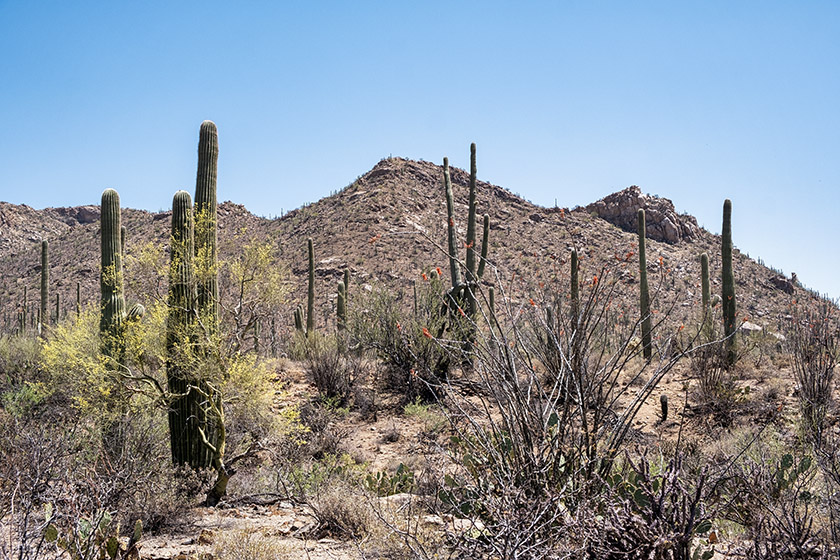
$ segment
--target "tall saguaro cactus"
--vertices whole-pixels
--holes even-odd
[[[208,328],[215,331],[218,321],[218,307],[219,301],[217,259],[217,166],[219,149],[217,127],[212,121],[207,120],[201,124],[198,148],[198,160],[194,214],[196,268],[197,282],[197,308]]]
[[[201,440],[195,424],[200,415],[197,392],[188,388],[185,352],[180,351],[189,341],[192,336],[196,296],[193,266],[193,224],[192,201],[188,192],[178,191],[172,200],[172,232],[169,268],[169,315],[166,326],[166,345],[167,355],[166,374],[170,392],[173,396],[169,411],[169,438],[172,451],[172,462],[176,465],[188,464],[194,468],[207,467],[206,461],[202,461]]]
[[[702,312],[702,331],[707,342],[711,340],[712,336],[711,311],[711,294],[710,289],[709,260],[708,256],[705,252],[700,255],[701,271]]]
[[[343,280],[338,282],[337,303],[337,328],[341,331],[345,330],[346,326],[346,286]]]
[[[466,247],[466,257],[467,279],[468,286],[467,291],[467,309],[470,317],[474,317],[477,310],[474,284],[477,282],[476,267],[476,189],[477,176],[476,155],[476,144],[472,143],[470,147],[470,167],[467,232]]]
[[[731,217],[732,205],[730,199],[725,199],[723,207],[722,242],[721,250],[722,260],[722,298],[724,329],[727,350],[726,355],[726,362],[728,366],[734,364],[735,358],[735,333],[736,329],[735,320],[736,307],[732,258],[733,246],[731,228]]]
[[[41,279],[40,292],[41,297],[40,306],[40,314],[42,327],[49,322],[47,319],[49,315],[47,309],[49,298],[49,267],[48,244],[48,240],[42,240],[41,247]],[[44,334],[43,329],[41,334]]]
[[[308,280],[307,303],[306,330],[307,334],[313,334],[315,327],[315,269],[314,248],[312,238],[307,238],[308,264]]]
[[[123,322],[125,315],[125,300],[123,292],[123,276],[120,241],[120,202],[118,192],[109,188],[102,193],[101,206],[101,269],[100,286],[101,296],[100,329],[104,354],[114,359],[118,362],[122,362],[124,355]]]
[[[450,271],[453,291],[459,290],[462,285],[462,280],[460,268],[457,257],[457,248],[456,229],[454,217],[454,199],[450,175],[448,158],[444,157],[443,163],[444,173],[444,181],[447,210],[447,245],[449,256]]]
[[[645,359],[650,360],[652,356],[651,321],[650,303],[647,276],[646,257],[646,235],[645,212],[641,207],[637,212],[638,228],[639,260],[640,280],[640,308],[643,354]]]
[[[469,190],[467,237],[465,244],[467,248],[466,261],[466,275],[465,282],[462,277],[458,257],[457,230],[454,215],[454,198],[448,160],[445,156],[443,164],[445,194],[447,209],[447,248],[449,255],[450,272],[452,284],[452,289],[450,293],[451,303],[463,297],[469,317],[473,319],[477,310],[475,292],[479,280],[483,277],[489,245],[489,216],[485,215],[483,219],[483,233],[480,257],[476,255],[477,236],[476,227],[476,216],[477,212],[476,195],[477,172],[476,165],[476,146],[473,142],[471,146],[471,164]]]
[[[583,380],[583,374],[582,369],[583,359],[581,352],[583,334],[581,331],[580,310],[579,277],[579,261],[578,254],[576,249],[572,249],[570,261],[571,299],[570,307],[572,334],[572,353],[570,362],[573,374],[579,379]]]

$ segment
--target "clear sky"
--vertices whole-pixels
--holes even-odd
[[[840,2],[709,1],[697,2],[556,1],[552,2],[298,2],[78,1],[0,0],[0,200],[40,207],[97,204],[103,188],[116,187],[125,206],[155,211],[169,207],[176,189],[194,190],[197,136],[202,119],[215,120],[220,130],[219,197],[241,203],[259,215],[276,215],[339,190],[388,155],[468,166],[469,142],[478,143],[479,178],[507,187],[539,205],[581,206],[632,184],[673,200],[678,210],[694,214],[705,228],[719,233],[723,198],[732,198],[735,246],[834,297],[840,296]]]

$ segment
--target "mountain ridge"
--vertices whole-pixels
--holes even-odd
[[[243,206],[229,201],[219,204],[219,241],[221,258],[230,259],[252,238],[272,243],[279,261],[286,264],[292,273],[292,291],[288,303],[275,311],[284,331],[291,326],[291,309],[305,298],[306,238],[314,238],[317,264],[319,324],[329,323],[334,304],[336,284],[347,267],[351,272],[351,291],[382,284],[407,291],[423,272],[449,266],[444,250],[446,224],[441,165],[401,158],[385,158],[351,184],[333,194],[274,219],[257,217]],[[635,276],[627,255],[636,251],[637,240],[628,220],[641,205],[648,213],[648,271],[671,275],[667,289],[686,318],[699,303],[699,253],[709,253],[714,287],[719,277],[719,237],[698,226],[693,216],[676,213],[670,200],[644,194],[634,185],[581,208],[546,208],[532,203],[499,186],[479,180],[477,188],[478,215],[489,214],[491,225],[489,262],[500,272],[486,276],[484,286],[506,282],[512,272],[534,284],[561,278],[569,251],[577,247],[587,275],[621,264],[622,281],[632,285]],[[38,300],[41,237],[50,239],[52,293],[60,293],[66,312],[75,306],[75,284],[80,281],[85,305],[98,302],[98,205],[35,210],[27,206],[0,202],[0,259],[5,263],[0,274],[0,320],[22,299],[23,285],[28,288],[30,304]],[[778,274],[735,250],[739,307],[749,319],[775,324],[791,298]],[[152,212],[125,208],[122,221],[128,230],[126,276],[144,271],[132,269],[132,261],[149,243],[167,249],[170,211]],[[462,169],[451,168],[459,240],[465,239],[469,174]]]

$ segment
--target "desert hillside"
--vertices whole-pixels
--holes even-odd
[[[257,240],[273,244],[278,264],[289,268],[292,292],[286,304],[275,309],[277,330],[291,327],[291,310],[305,299],[307,237],[312,237],[315,243],[317,291],[321,320],[329,322],[335,309],[336,285],[347,267],[351,273],[351,290],[378,285],[409,291],[424,271],[448,268],[445,251],[446,213],[441,167],[429,162],[392,158],[383,160],[351,184],[331,196],[271,220],[256,216],[233,201],[218,206],[221,260],[232,260],[243,244]],[[720,290],[720,238],[698,227],[694,217],[677,214],[670,200],[643,194],[638,187],[631,187],[581,208],[541,208],[496,185],[478,182],[478,215],[489,214],[491,226],[489,260],[497,273],[484,276],[483,284],[512,287],[512,298],[533,294],[538,283],[564,274],[572,247],[580,253],[585,277],[624,264],[624,281],[634,283],[638,275],[627,255],[636,251],[635,214],[638,207],[647,209],[648,269],[656,279],[661,271],[668,273],[663,289],[669,303],[677,305],[676,317],[683,320],[699,305],[700,252],[709,253],[713,293]],[[99,239],[98,206],[36,209],[0,202],[0,318],[4,329],[10,328],[26,287],[29,306],[38,309],[41,239],[49,240],[51,289],[59,295],[62,315],[75,309],[76,286],[79,282],[83,306],[98,301]],[[736,250],[734,258],[739,312],[754,324],[774,329],[791,299],[792,284]],[[170,212],[155,213],[125,208],[122,212],[126,235],[126,268],[129,286],[149,273],[136,259],[152,244],[164,257],[169,245]],[[469,173],[453,168],[452,175],[459,237],[465,238]],[[90,192],[94,201],[100,193]]]

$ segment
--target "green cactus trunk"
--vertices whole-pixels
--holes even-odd
[[[666,394],[662,394],[660,397],[661,419],[661,423],[665,423],[667,420],[669,407],[668,404],[668,398]]]
[[[345,298],[346,304],[349,303],[349,291],[350,287],[351,275],[348,267],[344,272],[344,277],[343,279],[345,287]]]
[[[78,318],[81,314],[81,293],[80,282],[76,282],[76,312]]]
[[[60,318],[60,293],[56,293],[55,309],[55,313],[53,323],[56,324],[59,322]]]
[[[456,292],[462,287],[462,278],[457,256],[458,254],[457,248],[456,231],[454,216],[454,199],[451,182],[448,158],[445,157],[443,161],[444,175],[444,182],[447,211],[447,237],[449,257],[450,272],[453,291],[453,296],[457,296]]]
[[[173,465],[188,465],[196,469],[210,467],[210,462],[204,448],[199,431],[199,419],[204,416],[201,405],[203,398],[193,386],[200,381],[192,376],[194,361],[191,350],[196,338],[196,302],[197,298],[194,268],[194,226],[191,196],[185,191],[179,191],[174,195],[172,209],[167,330],[167,380],[171,399],[168,417]]]
[[[572,371],[572,375],[577,379],[583,379],[582,374],[582,369],[583,361],[581,353],[582,344],[581,343],[583,335],[580,331],[580,315],[581,311],[580,307],[579,278],[579,260],[577,250],[573,249],[571,253],[570,264],[571,269],[570,272],[571,283],[570,292],[570,305],[571,325],[572,331],[570,364]]]
[[[254,346],[254,352],[258,357],[260,353],[260,338],[261,334],[260,323],[259,318],[255,318],[253,326]]]
[[[639,208],[637,215],[639,254],[640,286],[640,305],[642,346],[644,358],[649,361],[652,356],[651,318],[649,294],[647,277],[646,256],[646,234],[645,213],[644,209]]]
[[[205,121],[201,124],[198,151],[198,162],[194,213],[195,243],[195,254],[196,258],[195,269],[197,284],[197,308],[205,325],[213,335],[218,327],[218,307],[219,303],[217,259],[217,166],[219,149],[216,125],[211,121]]]
[[[315,268],[314,247],[312,238],[307,238],[308,262],[308,280],[307,303],[306,330],[308,335],[314,334],[315,324]]]
[[[491,286],[489,289],[489,301],[488,301],[491,317],[491,326],[495,319],[495,292],[494,287]]]
[[[705,252],[700,255],[701,273],[702,311],[702,330],[705,341],[710,342],[712,338],[711,305],[710,279],[709,270],[709,260],[708,256]]]
[[[580,313],[579,282],[579,263],[578,254],[576,249],[572,249],[570,261],[570,276],[571,280],[570,295],[570,314],[573,336],[577,338],[576,334],[578,329]]]
[[[475,293],[478,277],[476,273],[476,188],[477,177],[476,156],[476,146],[473,142],[470,147],[470,168],[469,191],[468,214],[466,249],[467,289],[466,293],[467,297],[466,305],[468,314],[471,319],[475,319],[476,307],[476,298]]]
[[[489,232],[490,226],[489,215],[485,214],[483,217],[483,231],[480,260],[478,265],[477,276],[479,280],[483,278],[489,247]]]
[[[23,335],[26,329],[27,309],[28,305],[28,291],[26,286],[24,286],[23,300],[23,304],[20,316],[20,334]]]
[[[345,330],[346,326],[346,287],[343,281],[338,282],[337,311],[337,328],[341,331]]]
[[[101,293],[100,334],[102,341],[103,353],[121,365],[124,361],[125,349],[123,327],[125,312],[125,300],[123,292],[123,275],[120,245],[120,206],[118,193],[112,189],[107,189],[102,193],[101,210],[101,268],[100,289]]]
[[[304,331],[302,312],[301,308],[299,307],[294,310],[294,322],[295,330],[301,333],[305,332]]]
[[[213,122],[208,120],[201,123],[198,147],[198,160],[193,218],[194,228],[194,272],[196,280],[196,312],[205,330],[205,340],[214,340],[219,327],[219,303],[217,249],[217,171],[219,149],[217,128]],[[196,391],[203,392],[201,412],[197,421],[207,439],[208,445],[198,444],[201,450],[196,465],[214,465],[219,459],[218,450],[224,448],[224,430],[220,395],[200,379],[194,386]],[[210,346],[204,348],[205,359],[215,353]]]
[[[736,327],[736,306],[732,258],[733,246],[731,228],[731,213],[732,207],[730,199],[726,199],[723,208],[722,241],[721,251],[722,259],[722,298],[724,329],[724,334],[726,341],[726,366],[734,365],[736,358],[736,342],[735,337]]]
[[[48,240],[42,240],[41,247],[41,255],[40,294],[41,298],[40,305],[40,311],[42,332],[41,333],[42,336],[46,334],[43,328],[48,321],[48,313],[47,309],[49,298],[49,271]]]
[[[126,226],[121,226],[120,231],[120,244],[121,254],[124,260],[126,251],[126,242],[127,230]]]

